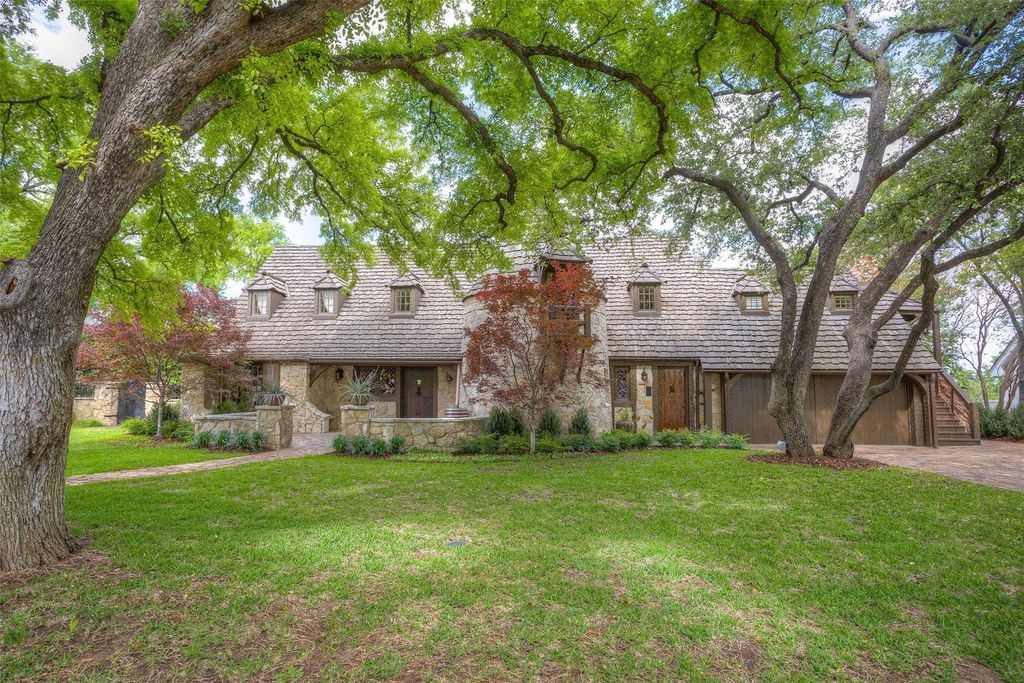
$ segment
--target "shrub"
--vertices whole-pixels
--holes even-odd
[[[128,434],[140,436],[145,435],[152,435],[155,431],[155,426],[145,419],[139,418],[129,418],[120,424]]]
[[[537,438],[536,447],[536,451],[542,453],[551,453],[564,452],[568,449],[556,438],[548,437]]]
[[[225,449],[231,446],[232,436],[229,430],[220,430],[213,436],[213,446],[220,449]]]
[[[165,404],[163,411],[163,423],[174,422],[179,422],[181,417],[180,406],[177,404]],[[157,410],[158,406],[154,405],[147,414],[146,419],[155,425],[157,421]]]
[[[495,406],[491,410],[485,425],[485,432],[496,435],[499,437],[511,435],[522,435],[524,430],[521,419],[518,412],[514,409],[509,409],[499,406]]]
[[[748,445],[748,440],[745,434],[727,434],[722,437],[720,444],[721,448],[733,449],[745,449]]]
[[[346,451],[348,447],[348,440],[346,436],[342,434],[338,434],[332,441],[332,447],[334,452],[338,453],[342,453]]]
[[[981,436],[984,438],[1000,438],[1005,437],[1009,434],[1010,414],[1005,408],[999,408],[992,410],[982,406],[979,410]]]
[[[654,436],[650,432],[644,431],[639,431],[634,434],[633,439],[633,446],[637,448],[649,448],[654,442]]]
[[[1008,435],[1015,439],[1024,439],[1024,405],[1019,405],[1010,412],[1008,424]]]
[[[665,447],[692,447],[695,443],[695,435],[688,430],[664,430],[657,433],[655,440],[658,445]]]
[[[472,437],[460,437],[454,442],[452,449],[453,453],[462,455],[482,453],[480,439]]]
[[[594,450],[594,443],[592,438],[586,434],[578,434],[570,433],[559,438],[559,441],[565,450],[577,452],[588,452]]]
[[[571,419],[568,429],[568,433],[575,435],[591,436],[592,432],[592,427],[586,409],[581,407],[576,410]]]
[[[74,422],[74,427],[85,428],[91,428],[102,427],[103,425],[99,420],[95,419],[87,419]]]
[[[232,400],[228,399],[228,400],[223,401],[214,408],[213,414],[227,414],[240,412],[241,410],[240,404]]]
[[[232,442],[232,447],[239,449],[251,449],[252,446],[251,433],[245,430],[239,430],[234,435]]]
[[[193,424],[182,422],[177,424],[177,427],[170,433],[173,439],[186,442],[192,440],[195,432]]]
[[[702,429],[695,434],[697,445],[701,448],[717,448],[722,440],[723,439],[723,435],[721,431],[714,429]]]
[[[615,429],[603,435],[617,440],[620,449],[633,447],[635,437],[635,433],[619,429]]]
[[[261,450],[266,447],[267,439],[266,434],[263,432],[258,430],[253,432],[252,433],[252,446],[254,450]]]
[[[621,447],[619,438],[611,432],[608,432],[598,437],[594,443],[594,449],[598,451],[615,452],[619,451]]]
[[[402,452],[404,448],[405,444],[405,438],[401,436],[391,436],[389,443],[389,451],[394,454],[398,454]]]
[[[493,434],[486,434],[478,438],[480,453],[493,454],[498,452],[498,446],[499,438]]]
[[[190,445],[194,448],[209,448],[212,442],[213,434],[209,431],[201,431],[195,433],[192,441]]]
[[[549,408],[543,411],[539,419],[537,432],[539,436],[556,437],[560,434],[561,430],[560,420],[554,410]]]
[[[356,455],[365,455],[370,453],[370,449],[371,447],[369,438],[365,436],[360,435],[352,438],[349,442],[349,452]]]
[[[382,457],[387,454],[388,444],[384,438],[373,438],[370,444],[370,453],[375,456]]]
[[[173,437],[174,433],[183,426],[189,425],[189,423],[173,420],[165,420],[161,426],[162,432],[162,436],[167,437]],[[153,432],[155,435],[155,422],[153,425]]]
[[[500,438],[498,442],[497,452],[501,454],[521,454],[529,452],[529,440],[526,436],[508,435]]]

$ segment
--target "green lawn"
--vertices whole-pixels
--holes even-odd
[[[475,464],[388,462],[322,456],[185,475],[73,487],[67,491],[67,512],[77,533],[92,537],[90,550],[61,569],[0,585],[0,679],[339,679],[460,680],[464,679],[749,680],[954,680],[970,668],[990,667],[1006,680],[1024,681],[1024,495],[897,468],[852,472],[746,462],[740,453],[691,451]],[[446,545],[455,538],[470,541],[464,548]]]
[[[240,453],[222,452],[186,448],[183,443],[169,440],[162,443],[154,442],[150,437],[128,435],[121,427],[72,427],[66,475],[87,474],[193,462],[237,456]]]

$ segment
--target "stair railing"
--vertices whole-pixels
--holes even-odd
[[[980,424],[978,404],[971,401],[965,392],[947,372],[943,370],[937,377],[937,388],[939,395],[950,407],[955,417],[971,435],[975,439],[980,439]]]

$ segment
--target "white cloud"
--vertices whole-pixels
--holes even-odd
[[[32,48],[37,56],[56,65],[71,69],[76,68],[91,49],[87,33],[70,22],[67,7],[62,6],[60,15],[53,21],[47,19],[42,11],[38,10],[33,13],[31,25],[32,31],[19,40]]]

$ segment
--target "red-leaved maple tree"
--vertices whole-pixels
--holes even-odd
[[[173,383],[180,377],[183,362],[203,366],[206,377],[229,385],[246,379],[245,354],[250,333],[237,323],[234,301],[220,297],[215,290],[204,286],[182,290],[182,302],[177,311],[177,320],[169,321],[160,330],[146,330],[137,315],[122,320],[109,310],[94,311],[85,327],[76,362],[79,370],[87,372],[90,381],[140,381],[152,387],[157,399],[156,435],[162,435],[164,407]]]
[[[571,400],[573,392],[587,385],[599,385],[602,375],[594,366],[592,350],[598,341],[590,334],[589,316],[604,299],[603,286],[595,280],[589,265],[553,261],[547,264],[541,277],[529,270],[486,277],[477,297],[486,310],[486,319],[474,328],[466,330],[467,346],[465,354],[466,380],[499,402],[518,410],[529,433],[531,454],[536,448],[536,433],[542,412],[560,402]]]

